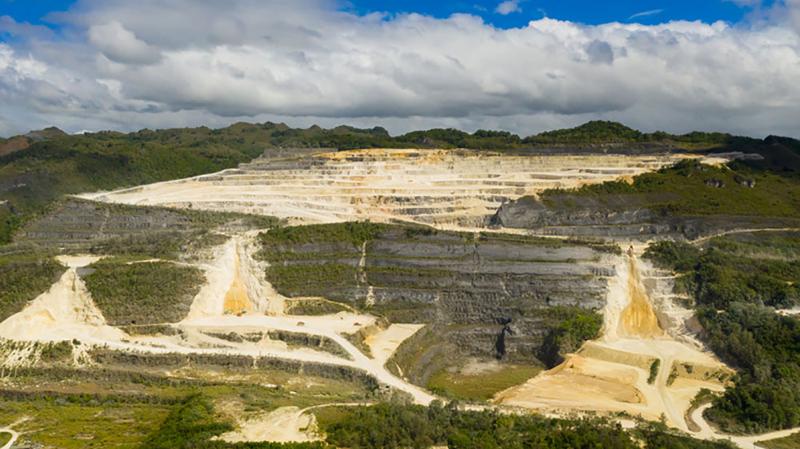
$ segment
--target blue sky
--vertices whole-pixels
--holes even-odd
[[[500,0],[446,0],[440,1],[410,0],[352,0],[353,9],[361,13],[376,11],[393,13],[400,12],[417,12],[438,17],[445,17],[455,12],[466,12],[482,16],[488,22],[500,27],[518,27],[546,15],[552,18],[591,24],[597,24],[617,21],[650,24],[679,19],[684,20],[701,20],[709,23],[718,20],[737,22],[751,9],[741,7],[729,0],[613,0],[609,1],[597,0],[521,0],[517,2],[519,11],[504,15],[496,13]]]
[[[489,23],[502,28],[523,26],[530,21],[544,16],[589,24],[598,24],[616,21],[649,24],[660,23],[671,20],[698,20],[709,22],[720,20],[738,23],[752,8],[741,7],[731,0],[527,0],[517,0],[518,10],[504,15],[496,12],[501,0],[437,0],[351,0],[343,3],[342,9],[359,13],[382,12],[390,14],[413,12],[442,18],[460,12],[480,15]],[[66,10],[76,1],[72,0],[0,0],[0,15],[9,15],[19,22],[42,23],[49,12]],[[773,1],[765,0],[763,4],[767,6]]]
[[[800,0],[382,0],[80,0],[79,8],[73,0],[0,0],[0,137],[54,125],[69,131],[113,129],[124,130],[207,125],[222,126],[237,121],[282,121],[294,126],[383,126],[394,134],[422,128],[501,129],[526,135],[594,120],[616,120],[645,131],[689,132],[695,130],[715,130],[763,137],[769,134],[800,136]],[[483,21],[451,16],[457,12],[483,17]],[[56,33],[42,31],[41,24],[54,28]],[[384,13],[379,21],[368,13]],[[621,26],[599,26],[614,21]],[[61,21],[48,23],[47,16]]]

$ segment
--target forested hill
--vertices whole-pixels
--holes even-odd
[[[131,133],[103,132],[69,136],[54,127],[0,140],[0,243],[7,242],[23,222],[40,213],[50,204],[65,194],[116,188],[191,176],[231,167],[259,156],[266,150],[285,155],[292,154],[294,148],[352,149],[357,148],[465,148],[507,151],[555,149],[559,151],[646,151],[701,150],[758,152],[765,156],[764,165],[781,170],[800,170],[800,142],[793,139],[772,137],[762,140],[732,136],[727,134],[696,132],[684,135],[674,135],[662,132],[644,133],[614,122],[593,121],[575,128],[542,133],[524,138],[507,132],[480,130],[472,134],[453,129],[434,129],[391,136],[384,128],[361,129],[345,126],[329,129],[313,126],[304,130],[273,123],[255,124],[238,123],[222,129],[211,129],[206,127],[140,131]]]

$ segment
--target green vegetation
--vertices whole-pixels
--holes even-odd
[[[597,146],[626,148],[697,149],[743,150],[763,154],[767,158],[757,165],[782,170],[797,170],[800,165],[800,144],[793,139],[770,137],[763,141],[734,137],[725,134],[696,132],[680,136],[659,132],[646,134],[612,122],[594,121],[572,129],[547,132],[525,138],[503,131],[479,130],[471,134],[453,129],[434,129],[414,132],[392,137],[384,128],[361,129],[345,126],[325,130],[316,126],[305,129],[293,129],[283,124],[268,123],[260,124],[237,123],[226,128],[212,130],[206,127],[162,130],[143,130],[128,134],[109,132],[69,135],[53,130],[39,132],[26,142],[31,145],[0,157],[0,201],[9,201],[0,207],[0,243],[8,242],[20,226],[44,212],[49,204],[66,194],[111,189],[214,172],[252,159],[266,151],[271,157],[291,157],[308,153],[304,148],[352,149],[357,148],[467,148],[491,150],[522,150],[545,147],[593,148]]]
[[[616,122],[602,121],[591,121],[574,128],[545,132],[523,139],[524,143],[544,145],[613,144],[664,144],[689,149],[696,149],[718,147],[729,143],[734,139],[730,134],[717,133],[694,132],[683,135],[674,135],[663,132],[644,133]]]
[[[103,203],[68,198],[55,202],[43,216],[26,225],[18,237],[18,245],[26,244],[44,248],[66,249],[72,252],[87,252],[104,255],[108,254],[176,259],[188,253],[193,254],[204,248],[224,243],[227,237],[218,233],[218,229],[264,229],[279,225],[280,221],[271,217],[231,213]]]
[[[713,238],[702,251],[689,245],[664,242],[651,247],[646,255],[657,263],[684,273],[684,287],[697,301],[697,315],[705,330],[705,338],[714,352],[739,370],[734,382],[735,386],[713,401],[714,406],[707,412],[708,417],[725,431],[754,433],[800,426],[800,319],[778,315],[770,306],[787,306],[799,303],[795,285],[800,278],[795,252],[797,234],[774,235],[753,234],[746,236]],[[767,248],[787,242],[781,259],[757,257],[756,242],[763,237]]]
[[[29,254],[27,255],[16,255],[0,256],[0,321],[4,320],[10,316],[22,310],[27,303],[46,291],[56,282],[66,269],[52,258],[43,255]]]
[[[377,238],[381,233],[390,227],[386,225],[367,222],[352,222],[316,225],[297,226],[276,228],[260,235],[260,240],[266,251],[271,251],[272,247],[283,245],[329,243],[349,243],[358,248],[365,242]]]
[[[327,441],[335,446],[356,449],[408,448],[427,449],[433,446],[446,446],[452,449],[509,449],[536,448],[559,449],[663,449],[726,449],[732,447],[726,443],[706,442],[670,434],[665,428],[657,426],[644,427],[630,433],[626,432],[618,425],[602,419],[562,420],[549,419],[534,415],[503,415],[490,411],[477,412],[469,411],[460,411],[453,405],[444,406],[436,403],[429,407],[382,403],[375,406],[341,409],[335,414],[329,410],[325,411],[320,422],[328,436]]]
[[[699,305],[712,307],[716,309],[726,309],[735,302],[767,305],[779,308],[789,308],[800,304],[800,291],[797,286],[800,274],[800,252],[797,248],[800,238],[799,234],[777,235],[764,234],[765,242],[760,246],[751,241],[743,243],[735,238],[729,237],[712,239],[703,251],[687,243],[659,242],[649,248],[646,255],[659,264],[687,274],[682,280],[682,287],[692,294]]]
[[[223,130],[213,131],[207,128],[157,131],[146,130],[129,134],[110,132],[80,135],[66,135],[34,143],[24,150],[0,157],[0,199],[8,202],[0,216],[0,236],[7,240],[19,226],[45,211],[49,204],[67,194],[115,188],[196,175],[236,166],[240,162],[248,161],[262,153],[263,145],[256,136],[244,133],[240,127],[231,127]]]
[[[601,314],[576,307],[567,307],[561,306],[550,308],[544,311],[555,323],[546,336],[539,353],[539,358],[551,367],[561,363],[565,354],[577,351],[584,342],[598,337],[602,328],[603,318]]]
[[[219,417],[215,415],[213,406],[209,400],[200,395],[192,395],[178,405],[171,411],[157,431],[151,435],[147,439],[139,448],[144,449],[324,449],[326,445],[319,443],[242,443],[233,444],[211,439],[225,432],[233,430],[233,426],[227,422],[220,421]]]
[[[797,449],[800,445],[800,432],[794,434],[784,438],[758,442],[758,446],[763,448],[770,449]]]
[[[158,430],[145,441],[141,448],[154,449],[198,448],[208,443],[211,438],[233,429],[230,424],[218,422],[213,412],[213,407],[210,402],[198,395],[188,398],[172,410]]]
[[[41,360],[46,363],[61,362],[67,361],[71,363],[73,354],[73,342],[69,341],[60,341],[62,342],[45,343],[41,353]]]
[[[75,396],[51,396],[42,398],[0,399],[0,418],[2,422],[10,424],[26,416],[31,418],[14,429],[23,433],[18,444],[22,448],[21,442],[30,441],[49,447],[68,449],[101,448],[138,449],[145,436],[162,421],[168,412],[168,408],[163,405],[139,402],[116,403],[108,400],[98,399],[83,400]]]
[[[146,262],[142,263],[128,262],[124,259],[103,259],[91,265],[92,273],[83,278],[95,302],[110,325],[153,324],[179,321],[185,317],[189,310],[192,301],[204,282],[204,276],[198,268],[177,265],[169,262]]]
[[[284,295],[295,296],[329,296],[333,299],[340,299],[336,296],[327,294],[330,289],[354,286],[356,277],[356,268],[351,265],[332,263],[320,263],[307,265],[289,265],[283,266],[275,264],[268,266],[266,273],[267,277],[275,288]]]
[[[349,308],[342,304],[321,298],[303,298],[301,299],[296,299],[288,300],[286,306],[286,313],[289,315],[309,315],[309,316],[333,314],[350,310]]]
[[[495,366],[491,365],[485,368],[477,368],[475,372],[468,372],[464,369],[456,370],[442,370],[432,376],[427,385],[430,390],[449,399],[472,401],[484,401],[492,399],[495,394],[512,387],[523,383],[537,375],[541,370],[541,366],[499,364]]]
[[[649,370],[649,374],[648,378],[647,383],[652,385],[655,381],[658,375],[658,374],[660,367],[661,360],[659,359],[655,359],[652,363]]]
[[[584,208],[616,210],[629,210],[635,208],[646,208],[661,216],[707,216],[711,215],[732,216],[776,217],[800,218],[800,178],[751,168],[743,164],[731,164],[731,168],[707,166],[693,160],[686,160],[657,171],[636,176],[632,183],[617,181],[585,186],[573,191],[549,190],[542,194],[542,201],[550,208]]]
[[[32,368],[16,368],[10,377],[6,371],[6,386],[0,389],[0,422],[11,424],[24,417],[31,418],[13,427],[22,434],[19,447],[96,448],[145,449],[145,440],[167,442],[170,429],[182,428],[187,432],[180,441],[199,442],[200,446],[172,446],[177,447],[206,447],[192,432],[206,430],[205,424],[230,426],[234,420],[291,405],[302,408],[327,403],[375,401],[381,397],[366,380],[333,367],[261,359],[254,368],[253,358],[213,355],[186,356],[166,354],[151,356],[97,350],[90,354],[95,364],[88,368],[76,368],[70,364],[40,364]],[[278,445],[222,445],[212,441],[210,448],[282,448]],[[198,402],[222,405],[208,414],[196,407]],[[180,409],[189,414],[199,412],[192,418],[175,411]],[[193,398],[191,406],[185,407],[188,398]],[[53,352],[64,345],[53,344]],[[167,416],[171,414],[175,420],[167,422]]]

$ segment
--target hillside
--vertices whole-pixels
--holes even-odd
[[[47,447],[170,447],[331,449],[335,447],[568,447],[729,449],[731,445],[710,440],[732,438],[735,444],[787,436],[798,422],[796,341],[799,271],[800,187],[797,140],[774,137],[758,140],[713,133],[646,134],[612,122],[591,122],[579,127],[526,137],[490,131],[427,130],[392,137],[381,128],[292,129],[280,124],[238,124],[219,130],[203,128],[67,136],[54,131],[32,136],[28,147],[0,158],[0,197],[6,241],[0,248],[0,397],[0,417],[20,433],[23,444]],[[784,429],[780,434],[737,436]],[[597,415],[576,420],[574,413]]]
[[[238,123],[222,129],[196,128],[140,131],[132,133],[105,132],[80,135],[67,135],[54,127],[9,139],[1,145],[7,150],[0,154],[0,242],[7,242],[19,226],[62,195],[95,190],[104,190],[213,172],[248,161],[266,152],[276,157],[296,155],[309,150],[291,150],[295,148],[465,148],[527,152],[559,148],[561,152],[654,151],[703,150],[757,152],[766,158],[761,164],[773,169],[800,170],[800,143],[792,139],[772,137],[762,141],[716,133],[692,133],[680,136],[661,133],[646,134],[612,122],[590,122],[577,128],[547,132],[524,138],[505,132],[479,130],[471,134],[452,129],[435,129],[391,136],[383,128],[359,129],[350,127],[294,129],[282,124],[252,124]]]

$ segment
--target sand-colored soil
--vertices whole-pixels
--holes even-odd
[[[253,312],[254,308],[250,300],[247,289],[241,279],[240,273],[241,269],[238,251],[234,253],[233,280],[224,298],[223,311],[226,314],[242,315],[241,314]]]
[[[258,314],[280,315],[284,312],[286,298],[276,292],[264,277],[266,265],[254,259],[253,255],[258,249],[255,239],[256,233],[235,236],[216,249],[210,263],[198,266],[204,271],[206,282],[196,296],[187,317],[188,320],[206,317],[215,317],[227,314],[235,315]]]
[[[540,374],[523,385],[502,392],[495,397],[496,403],[555,412],[588,411],[625,412],[655,421],[665,416],[667,424],[688,431],[685,415],[691,400],[702,387],[721,392],[726,377],[731,371],[710,354],[674,338],[662,327],[642,278],[642,272],[654,271],[634,255],[621,256],[615,256],[608,261],[614,264],[617,275],[609,281],[608,301],[605,310],[604,335],[596,341],[587,343],[558,367]],[[661,362],[652,383],[648,382],[651,365],[657,359]]]
[[[389,327],[371,335],[366,338],[365,342],[369,347],[374,360],[379,363],[384,364],[389,360],[400,345],[404,341],[412,336],[424,326],[420,324],[391,324]]]
[[[305,442],[318,440],[315,416],[311,413],[306,413],[297,407],[289,406],[279,408],[271,412],[263,413],[240,422],[236,430],[221,435],[219,439],[230,443],[249,442],[275,442],[279,443],[292,442]]]
[[[236,169],[187,179],[158,183],[123,190],[80,195],[84,198],[110,202],[254,213],[284,218],[293,223],[326,223],[368,219],[383,222],[399,220],[437,225],[482,226],[503,202],[538,193],[549,188],[567,188],[630,177],[673,163],[684,156],[670,155],[577,155],[517,156],[494,153],[453,150],[414,150],[372,149],[319,154],[315,157],[296,161],[255,160]]]
[[[631,257],[628,264],[628,292],[629,300],[628,304],[623,310],[619,319],[620,335],[626,337],[638,337],[648,339],[663,336],[664,332],[661,328],[652,305],[649,300],[646,292],[640,280],[638,272],[636,268],[635,259]]]
[[[68,268],[57,282],[49,290],[33,300],[21,311],[0,323],[0,337],[9,339],[27,341],[57,341],[68,340],[82,336],[97,338],[118,340],[126,336],[123,332],[106,324],[104,317],[93,301],[84,283],[78,273],[79,269],[96,261],[100,257],[86,256],[62,256],[57,259]]]
[[[586,359],[579,355],[573,355],[559,366],[536,377],[523,385],[501,392],[496,398],[497,402],[507,405],[529,408],[571,407],[578,402],[588,409],[612,411],[624,410],[631,404],[641,404],[645,402],[645,398],[635,386],[640,375],[636,369],[622,365],[593,359]]]

